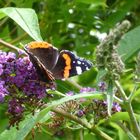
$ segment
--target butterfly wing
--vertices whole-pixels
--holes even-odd
[[[27,49],[25,49],[25,50],[29,56],[31,61],[32,62],[34,66],[41,81],[46,82],[52,81],[55,80],[51,72],[45,68],[45,67],[38,58],[39,57],[37,57]]]
[[[73,76],[82,74],[83,72],[88,70],[92,67],[92,63],[91,62],[76,56],[76,55],[69,51],[65,50],[61,51],[57,62],[55,66],[51,71],[52,72],[54,77],[56,78],[54,79],[60,79],[67,78]]]
[[[45,69],[51,70],[56,64],[58,59],[59,53],[57,49],[55,48],[50,44],[46,42],[32,42],[28,44],[25,48],[25,50],[29,53],[33,55],[31,56],[35,56],[41,63],[42,64],[44,65]]]

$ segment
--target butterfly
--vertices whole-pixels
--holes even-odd
[[[41,81],[46,82],[53,81],[56,79],[66,79],[72,76],[79,75],[83,73],[84,71],[88,71],[92,66],[92,63],[89,61],[84,59],[77,56],[73,53],[71,51],[65,50],[60,51],[52,45],[47,42],[43,42],[32,42],[28,44],[26,44],[24,48],[27,53],[28,54],[31,61],[36,69],[38,75]]]

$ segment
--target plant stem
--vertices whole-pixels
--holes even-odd
[[[117,88],[122,96],[124,101],[124,104],[128,113],[132,124],[133,130],[137,137],[138,138],[140,138],[140,129],[135,116],[133,110],[131,103],[131,100],[128,99],[126,95],[119,82],[117,81],[115,81],[115,84]]]
[[[133,110],[132,106],[130,102],[127,102],[126,104],[126,108],[129,114],[131,122],[132,122],[133,129],[135,133],[137,136],[137,138],[140,138],[140,128],[138,124],[135,116]]]
[[[128,98],[130,102],[132,101],[134,93],[135,93],[138,87],[138,84],[135,84],[133,91],[130,93],[129,98]]]
[[[5,40],[0,39],[0,44],[2,44],[9,48],[18,52],[20,51],[21,52],[26,55],[27,55],[25,51],[19,48],[18,48],[15,46],[9,43],[4,41]]]
[[[122,124],[122,122],[119,121],[116,122],[123,130],[128,135],[129,138],[131,139],[133,137],[134,140],[136,140],[136,137],[131,133],[130,130]],[[131,138],[130,138],[131,137]]]
[[[91,125],[89,123],[82,120],[77,117],[62,110],[55,108],[53,108],[52,111],[57,113],[69,119],[74,121],[88,129],[92,132],[101,137],[102,139],[107,140],[113,140],[111,137],[106,134],[95,127],[91,127]]]
[[[118,90],[122,96],[122,97],[125,103],[126,100],[127,101],[128,98],[127,97],[125,93],[120,84],[117,80],[115,80],[115,84]]]
[[[80,129],[79,136],[80,134],[80,140],[84,140],[83,137],[83,129]]]

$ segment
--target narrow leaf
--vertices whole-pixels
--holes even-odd
[[[20,123],[19,128],[19,130],[16,129],[16,127],[11,127],[10,130],[6,130],[1,133],[0,136],[0,140],[24,140],[24,139],[26,136],[31,130],[35,124],[35,119],[37,116],[28,115],[27,117],[26,115],[26,119]]]
[[[113,85],[112,81],[109,81],[107,93],[107,108],[109,116],[111,116],[111,112],[113,104],[114,97],[113,96]]]
[[[103,94],[101,94],[98,92],[92,92],[94,93],[90,92],[92,93],[88,93],[78,94],[73,96],[69,96],[62,98],[59,100],[54,101],[49,105],[47,106],[49,107],[47,107],[40,112],[36,120],[36,122],[40,121],[50,110],[54,107],[70,100],[72,100],[80,98],[86,98],[99,99],[103,99],[104,98]]]

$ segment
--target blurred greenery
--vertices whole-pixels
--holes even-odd
[[[134,87],[133,83],[133,79],[134,73],[131,71],[135,69],[135,63],[136,55],[140,48],[140,38],[139,40],[140,32],[140,0],[72,0],[0,0],[0,39],[23,49],[21,44],[25,44],[34,40],[43,40],[49,42],[61,50],[63,49],[70,50],[74,52],[79,56],[89,60],[93,62],[96,67],[95,59],[96,57],[96,47],[101,41],[109,31],[112,28],[118,23],[126,19],[130,21],[132,25],[130,31],[124,35],[120,41],[118,50],[120,54],[125,62],[126,68],[128,71],[122,76],[121,81],[122,84],[126,93],[130,93]],[[9,131],[6,129],[8,125],[8,120],[5,115],[6,105],[0,105],[0,140],[18,140],[22,140],[28,134],[25,140],[33,139],[33,137],[30,130],[34,124],[33,119],[27,121],[28,125],[22,122],[25,126],[21,133],[18,137],[14,137],[17,133],[18,130],[13,129]],[[115,123],[119,120],[124,120],[129,122],[128,114],[126,112],[122,112],[112,116],[107,123],[105,119],[100,125],[100,129],[109,134],[112,138],[117,140],[130,139],[135,139],[130,136],[128,137],[129,134],[124,132],[120,126]],[[96,82],[98,70],[94,67],[89,71],[79,76],[70,78],[80,85],[84,87],[88,86],[92,87],[96,87],[98,83]],[[41,140],[51,139],[56,140],[62,140],[64,139],[69,140],[73,139],[78,140],[82,140],[77,135],[77,131],[71,130],[74,136],[70,136],[70,134],[66,134],[65,138],[60,136],[59,137],[51,136],[45,131],[41,133],[37,130],[35,130],[34,139],[36,140],[40,139]],[[69,85],[70,84],[66,82],[57,80],[58,91],[65,93],[69,91],[73,91],[78,92],[77,88]],[[132,103],[135,114],[136,113],[138,121],[140,121],[139,117],[140,109],[140,95],[138,90],[136,94],[137,94]],[[83,140],[101,140],[98,136],[85,131]],[[0,45],[0,49],[7,51],[15,51],[8,48],[1,44]]]

